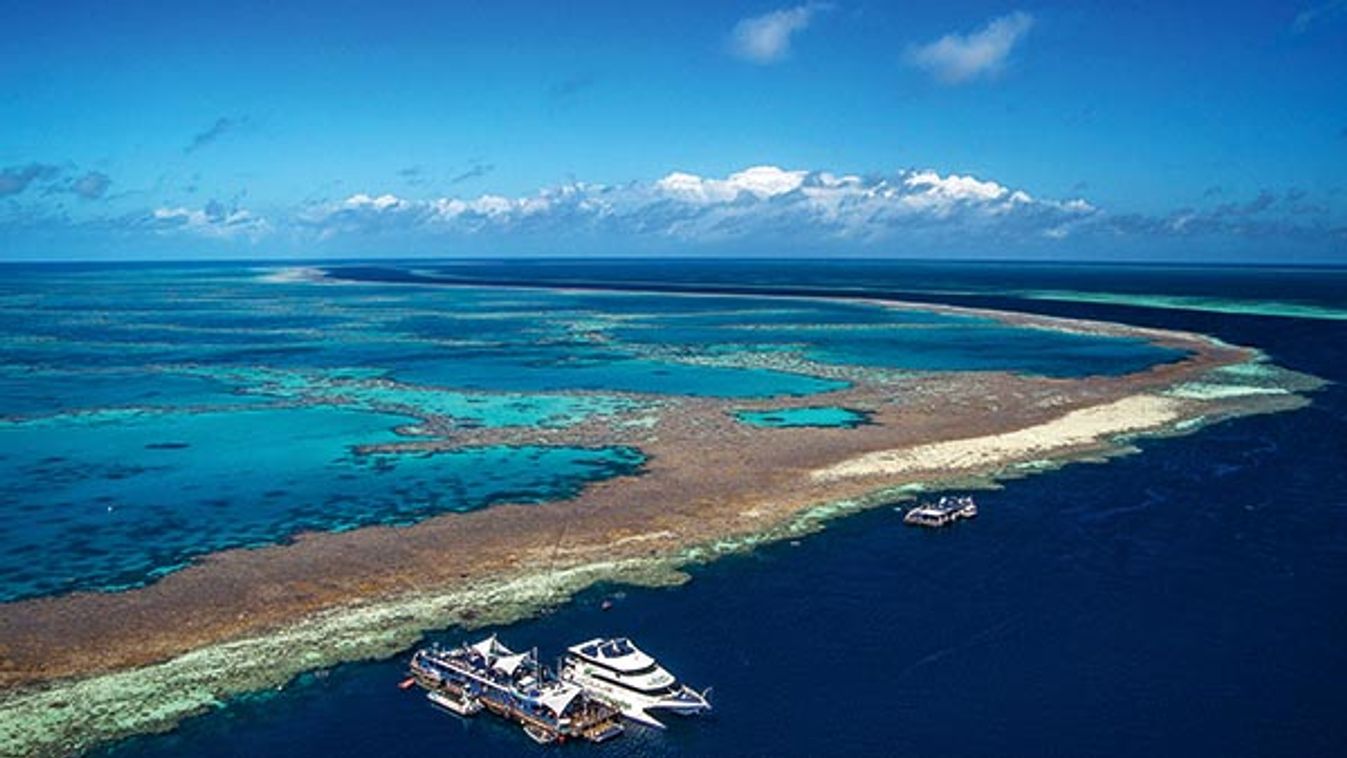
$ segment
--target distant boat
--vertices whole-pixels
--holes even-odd
[[[957,497],[943,496],[934,503],[922,503],[908,511],[903,522],[909,525],[936,528],[948,525],[960,519],[975,518],[978,513],[977,505],[971,496],[963,496]]]

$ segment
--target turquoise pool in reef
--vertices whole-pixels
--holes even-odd
[[[622,447],[600,448],[487,446],[432,453],[359,454],[353,446],[397,441],[392,429],[410,419],[326,406],[197,412],[105,411],[0,425],[0,497],[5,521],[4,550],[0,552],[0,600],[79,589],[110,588],[140,584],[202,554],[226,548],[270,544],[302,531],[347,529],[372,524],[407,524],[441,512],[470,510],[499,502],[539,502],[572,496],[588,482],[637,471],[645,459],[637,450]]]
[[[760,410],[739,410],[734,413],[737,420],[753,426],[777,428],[808,427],[830,427],[853,428],[869,421],[870,415],[865,412],[842,407],[828,406],[811,406]]]
[[[1177,353],[1135,341],[1008,327],[980,318],[894,310],[870,304],[782,298],[569,291],[482,286],[426,287],[334,272],[326,281],[289,281],[265,265],[114,265],[9,266],[0,285],[0,549],[0,601],[82,589],[108,589],[142,584],[212,550],[277,543],[301,531],[347,529],[374,523],[411,523],[434,514],[518,501],[539,503],[572,495],[589,482],[639,471],[643,454],[631,448],[481,447],[449,452],[361,455],[358,447],[416,440],[430,419],[440,428],[557,428],[596,419],[643,423],[668,399],[689,396],[753,400],[808,397],[846,388],[849,382],[810,366],[869,366],[921,370],[1009,370],[1065,377],[1126,372],[1177,358]],[[740,415],[742,421],[762,426],[846,426],[859,420],[820,401],[819,408]]]

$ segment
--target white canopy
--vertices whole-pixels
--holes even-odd
[[[530,653],[518,653],[520,654],[507,655],[496,659],[492,666],[496,669],[508,675],[513,675],[516,670],[530,657]]]
[[[512,655],[512,651],[499,643],[495,634],[494,634],[471,646],[473,649],[483,656],[488,658]]]
[[[570,684],[558,684],[537,697],[536,701],[549,709],[558,716],[562,715],[570,704],[582,691],[580,687]]]

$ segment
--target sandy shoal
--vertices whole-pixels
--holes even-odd
[[[1180,402],[1172,398],[1140,393],[1111,402],[1074,410],[1044,423],[1013,431],[872,452],[814,471],[813,478],[824,481],[864,477],[887,477],[921,471],[938,470],[949,472],[983,468],[1049,455],[1058,450],[1094,445],[1110,437],[1157,429],[1180,419]]]

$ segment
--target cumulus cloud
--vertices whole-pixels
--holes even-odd
[[[270,208],[263,214],[240,206],[241,197],[197,206],[168,203],[107,216],[105,203],[70,206],[16,201],[0,203],[0,231],[65,229],[158,238],[167,243],[184,237],[227,244],[258,242],[307,253],[340,251],[364,255],[398,251],[409,254],[470,252],[500,254],[705,254],[1022,255],[1051,250],[1054,255],[1089,255],[1101,250],[1188,251],[1206,243],[1224,250],[1238,243],[1262,247],[1285,243],[1316,251],[1340,250],[1347,234],[1338,205],[1303,189],[1266,189],[1242,198],[1228,190],[1204,200],[1200,207],[1147,214],[1106,211],[1079,197],[1046,197],[989,177],[918,168],[882,174],[859,174],[759,165],[719,176],[674,171],[654,180],[612,184],[573,182],[522,195],[486,194],[413,198],[381,190]],[[22,166],[0,171],[13,184],[38,181]],[[73,191],[76,183],[46,179],[48,190]],[[85,191],[100,196],[99,180],[94,177]]]
[[[227,134],[236,130],[247,123],[247,117],[238,118],[220,117],[208,128],[194,135],[191,140],[183,149],[184,154],[190,154],[215,142]]]
[[[783,60],[789,53],[793,36],[808,27],[813,18],[820,12],[830,9],[831,5],[823,3],[809,3],[799,6],[777,10],[740,20],[732,31],[731,48],[735,54],[744,59],[759,64],[768,64]]]
[[[909,63],[930,73],[940,81],[949,84],[963,83],[980,77],[995,75],[1004,68],[1008,56],[1029,31],[1034,23],[1032,16],[1025,12],[1018,11],[989,21],[983,28],[966,35],[950,33],[931,43],[910,48],[906,56]]]
[[[738,200],[741,193],[757,199],[764,199],[794,191],[802,186],[809,172],[797,170],[785,170],[772,166],[755,166],[730,175],[725,179],[704,178],[693,174],[673,172],[654,183],[654,188],[661,194],[687,202],[697,204]]]
[[[839,175],[828,172],[756,166],[718,178],[674,171],[656,181],[614,185],[574,183],[519,197],[486,194],[473,198],[408,199],[391,194],[355,194],[341,201],[309,207],[299,217],[300,225],[325,239],[340,235],[414,232],[444,235],[513,235],[542,233],[561,237],[592,234],[604,239],[658,241],[682,244],[711,244],[744,240],[788,239],[796,243],[877,242],[917,232],[1040,234],[1050,229],[1064,237],[1075,224],[1097,212],[1084,200],[1059,201],[1040,199],[990,180],[929,170],[907,170],[888,176]]]
[[[146,214],[130,217],[128,226],[143,228],[162,233],[181,232],[209,238],[222,239],[248,238],[256,240],[271,231],[271,225],[264,219],[245,209],[212,200],[201,208],[173,207],[158,207]]]
[[[653,181],[612,185],[575,182],[520,196],[497,195],[412,199],[389,193],[357,193],[342,200],[307,206],[289,222],[303,238],[325,241],[375,238],[491,250],[673,252],[779,250],[786,255],[807,251],[887,252],[916,249],[932,255],[952,250],[973,251],[1044,249],[1087,251],[1102,247],[1170,242],[1181,245],[1198,239],[1252,241],[1281,238],[1315,246],[1347,235],[1328,209],[1300,190],[1260,192],[1247,199],[1159,214],[1110,214],[1082,198],[1046,198],[986,177],[914,168],[883,175],[860,175],[762,165],[715,177],[675,171]]]
[[[25,165],[19,165],[7,167],[0,171],[0,197],[20,194],[35,182],[48,181],[57,177],[60,173],[60,167],[39,163],[30,163]]]

